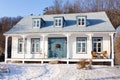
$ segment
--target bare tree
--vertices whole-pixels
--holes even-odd
[[[67,13],[74,13],[73,5],[69,2],[69,0],[67,0],[67,1],[64,5],[63,9],[64,11],[62,12]]]
[[[115,62],[116,64],[120,64],[120,33],[118,33],[115,40]]]
[[[0,48],[3,52],[4,51],[5,45],[5,36],[2,34],[7,31],[11,28],[19,21],[23,18],[19,16],[17,17],[12,18],[14,17],[4,17],[0,18]],[[9,41],[11,41],[10,38]],[[10,43],[9,45],[11,45]]]
[[[63,9],[62,0],[56,0],[52,3],[54,3],[53,7],[54,11],[55,14],[59,14],[62,13],[62,7]]]

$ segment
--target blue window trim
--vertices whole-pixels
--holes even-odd
[[[87,37],[77,37],[76,40],[76,53],[79,54],[87,54]],[[84,39],[86,40],[84,41],[79,42],[81,43],[85,43],[85,52],[78,52],[78,40],[79,38]],[[82,44],[80,45],[82,46]],[[82,49],[82,47],[80,48]]]

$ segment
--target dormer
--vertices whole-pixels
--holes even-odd
[[[63,27],[65,22],[65,21],[64,17],[60,16],[58,17],[54,17],[54,27]]]
[[[77,16],[77,24],[78,28],[80,26],[86,26],[86,24],[87,16]]]
[[[32,27],[35,28],[41,28],[45,21],[41,18],[32,18]]]

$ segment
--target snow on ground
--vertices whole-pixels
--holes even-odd
[[[97,66],[93,65],[92,68],[92,70],[77,69],[77,65],[75,64],[1,64],[6,66],[9,67],[10,71],[10,73],[0,73],[0,80],[120,80],[120,67],[118,66],[114,67],[106,66]]]

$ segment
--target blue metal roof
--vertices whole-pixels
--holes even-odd
[[[57,33],[62,32],[115,32],[115,30],[113,26],[110,21],[105,12],[93,12],[89,13],[83,13],[67,14],[59,14],[49,15],[33,16],[35,15],[31,16],[27,16],[25,17],[8,31],[5,33],[3,34],[16,34],[31,33],[52,33],[59,32]],[[62,27],[58,28],[60,27],[54,27],[54,17],[58,17],[60,16],[64,17],[64,18],[66,22],[67,23],[63,26],[65,27],[60,28]],[[32,23],[32,19],[34,18],[41,18],[45,21],[45,25],[40,28],[33,28]],[[79,16],[84,16],[82,15],[87,16],[87,26],[79,26],[78,28],[77,23],[76,17]]]

